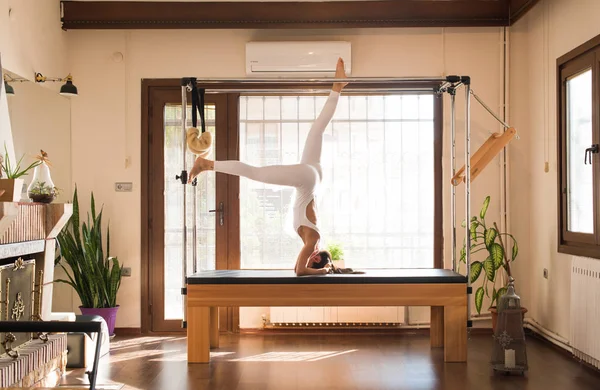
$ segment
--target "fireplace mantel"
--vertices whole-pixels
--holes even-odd
[[[59,232],[65,227],[73,212],[73,205],[69,203],[52,203],[48,204],[24,202],[0,202],[0,260],[21,257],[34,258],[35,262],[36,274],[39,270],[43,270],[43,290],[41,308],[41,319],[49,319],[51,314],[53,282],[54,278],[54,264],[56,244],[56,238]]]
[[[55,238],[64,227],[72,215],[73,205],[69,203],[56,203],[46,204],[38,203],[0,202],[0,245],[39,240],[51,239]],[[0,258],[5,257],[0,254]]]

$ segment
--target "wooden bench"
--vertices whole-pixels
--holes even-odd
[[[431,347],[444,347],[444,362],[466,362],[467,354],[467,278],[450,270],[440,269],[379,269],[367,270],[365,274],[339,274],[297,277],[291,270],[229,270],[203,271],[187,277],[187,363],[208,363],[210,359],[210,348],[219,348],[218,307],[321,306],[431,306],[431,324],[430,329]]]

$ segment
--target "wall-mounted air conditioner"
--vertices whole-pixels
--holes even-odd
[[[336,41],[316,42],[250,42],[246,44],[246,75],[251,76],[291,77],[310,76],[334,76],[338,57],[343,57],[347,75],[351,74],[351,42]]]

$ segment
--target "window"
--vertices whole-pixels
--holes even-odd
[[[435,236],[442,233],[436,231],[434,213],[438,186],[434,166],[441,163],[441,153],[436,153],[435,143],[441,142],[441,131],[438,137],[434,123],[442,118],[434,118],[434,98],[432,94],[408,95],[341,95],[335,114],[324,135],[322,162],[324,179],[318,205],[319,224],[323,235],[323,244],[339,242],[345,250],[345,266],[360,268],[433,268],[436,255]],[[240,160],[253,165],[294,164],[299,160],[307,133],[326,100],[326,96],[283,96],[240,96]],[[240,178],[241,268],[291,268],[301,247],[301,241],[292,230],[288,212],[294,189],[265,184]]]
[[[559,252],[576,255],[600,258],[599,205],[598,201],[600,180],[600,157],[599,150],[600,132],[598,120],[600,112],[598,98],[600,91],[598,84],[598,73],[600,69],[600,38],[596,38],[562,57],[558,61],[559,104],[558,115],[559,130],[558,149],[559,172],[558,185],[559,207]]]

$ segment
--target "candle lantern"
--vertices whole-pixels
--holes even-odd
[[[498,313],[497,326],[493,337],[494,341],[491,363],[494,370],[509,374],[514,372],[522,374],[528,369],[525,338],[523,326],[523,320],[520,302],[520,298],[515,292],[513,277],[509,277],[509,282],[506,293],[499,298],[497,307]]]

